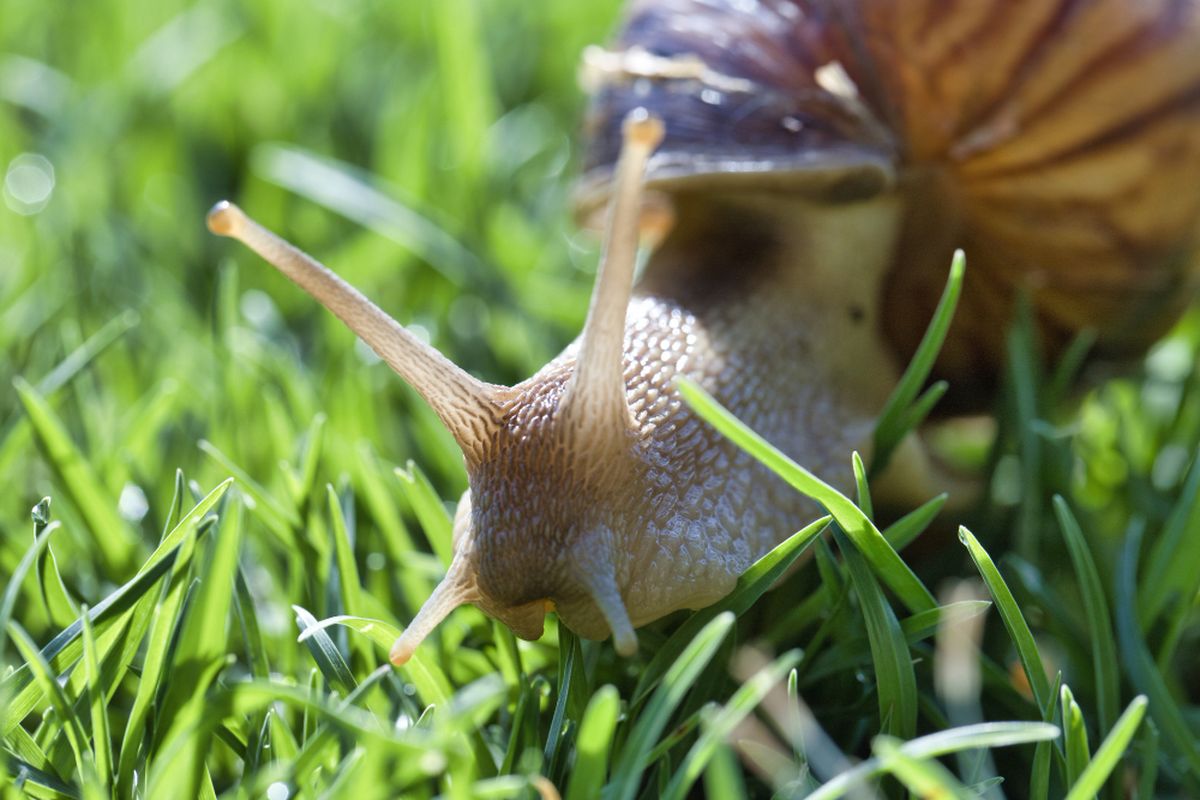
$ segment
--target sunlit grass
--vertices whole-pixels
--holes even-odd
[[[903,791],[1045,797],[1200,795],[1199,591],[1200,587],[1200,319],[1194,314],[1126,377],[1075,384],[1087,338],[1058,363],[1044,364],[1030,331],[1016,327],[994,444],[959,438],[949,446],[984,476],[980,503],[948,510],[941,496],[915,510],[875,511],[865,479],[936,398],[920,356],[883,417],[856,497],[819,482],[691,388],[683,389],[704,415],[828,511],[761,559],[719,605],[640,629],[641,655],[629,662],[550,623],[542,641],[527,644],[471,607],[458,610],[401,670],[386,665],[387,646],[442,574],[450,553],[449,505],[466,486],[458,451],[427,409],[328,315],[250,256],[206,235],[201,220],[211,202],[229,196],[327,262],[473,372],[495,382],[526,378],[573,336],[585,311],[595,246],[570,226],[568,198],[582,103],[574,78],[579,49],[607,37],[618,4],[484,0],[411,4],[102,2],[72,5],[70,25],[52,4],[6,3],[0,12],[0,165],[43,170],[28,183],[6,181],[0,219],[0,386],[0,547],[0,794],[6,797],[532,797],[554,788],[568,798],[794,796]],[[958,658],[970,692],[952,697],[935,673]],[[952,310],[956,276],[933,331]],[[985,625],[980,652],[965,631]]]

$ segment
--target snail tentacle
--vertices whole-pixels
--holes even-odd
[[[502,388],[478,380],[453,363],[435,348],[419,339],[354,288],[318,261],[258,224],[234,204],[224,201],[215,205],[206,218],[211,232],[239,240],[302,288],[338,317],[426,401],[454,437],[469,461],[478,460],[491,434],[498,426],[496,408]]]
[[[586,420],[587,429],[601,438],[618,439],[632,427],[624,377],[623,356],[627,310],[631,296],[639,242],[643,179],[650,156],[663,138],[664,130],[661,120],[640,108],[627,115],[623,127],[623,145],[616,173],[615,187],[609,209],[602,254],[586,321],[580,340],[579,356],[558,412]]]
[[[389,656],[390,661],[400,667],[409,660],[419,644],[455,609],[462,605],[480,600],[472,570],[461,552],[456,554],[446,575],[424,603],[410,624],[401,634],[392,647]]]
[[[592,601],[603,617],[611,633],[614,647],[618,654],[627,657],[634,655],[638,649],[638,640],[616,578],[614,566],[611,559],[593,559],[587,559],[590,569],[578,571],[578,579]]]

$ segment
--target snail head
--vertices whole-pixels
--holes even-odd
[[[510,388],[481,382],[414,335],[327,268],[261,226],[229,202],[219,203],[207,216],[212,232],[242,241],[334,313],[425,399],[463,451],[470,487],[455,516],[454,556],[446,575],[392,648],[391,661],[402,665],[435,626],[460,604],[473,603],[529,640],[541,636],[546,610],[556,609],[571,628],[592,639],[612,634],[618,652],[628,655],[636,650],[636,637],[618,585],[615,563],[616,536],[603,511],[620,505],[617,500],[638,477],[639,464],[623,372],[625,318],[632,287],[641,219],[641,187],[647,160],[663,137],[662,123],[640,108],[627,116],[601,261],[584,331],[569,351],[529,380]]]

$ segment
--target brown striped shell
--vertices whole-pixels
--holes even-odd
[[[650,165],[648,184],[663,190],[752,183],[776,189],[798,170],[849,154],[875,166],[828,188],[834,198],[869,194],[891,169],[905,208],[902,229],[880,302],[882,330],[901,359],[910,356],[937,301],[954,248],[966,250],[969,271],[954,329],[937,369],[963,394],[995,373],[1003,352],[1002,335],[1019,292],[1028,292],[1043,334],[1052,347],[1059,347],[1083,327],[1097,330],[1099,351],[1115,356],[1137,351],[1162,334],[1196,292],[1200,228],[1200,3],[1192,0],[658,0],[634,3],[614,51],[593,59],[597,94],[588,124],[592,136],[582,197],[586,206],[601,197],[616,145],[615,126],[629,108],[644,104],[665,120],[668,137]]]

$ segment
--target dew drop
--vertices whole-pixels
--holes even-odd
[[[139,522],[145,517],[149,509],[148,501],[144,492],[140,487],[132,483],[126,483],[121,492],[118,503],[118,510],[121,516],[131,522]]]
[[[6,205],[16,213],[28,216],[42,211],[49,202],[55,186],[55,171],[51,162],[43,155],[36,153],[22,153],[13,158],[7,169],[4,182],[4,194]]]

